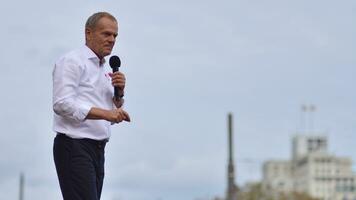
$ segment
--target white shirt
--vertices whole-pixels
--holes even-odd
[[[110,127],[111,123],[105,120],[95,120],[85,119],[91,108],[94,107],[111,110],[115,107],[112,100],[113,94],[113,87],[111,84],[111,79],[108,74],[110,68],[105,69],[104,64],[100,64],[100,60],[92,50],[86,46],[70,52],[60,58],[55,64],[53,72],[53,103],[54,117],[53,130],[56,132],[63,133],[73,138],[88,138],[98,140],[108,139],[110,136]]]

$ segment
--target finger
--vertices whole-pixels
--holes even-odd
[[[127,117],[128,117],[127,111],[126,113],[123,109],[121,113],[122,115],[122,119],[123,121],[127,121]],[[121,107],[121,109],[122,109],[122,108]]]
[[[117,112],[116,115],[116,121],[121,122],[123,119],[123,117],[122,117],[120,112]]]
[[[122,72],[116,71],[118,72],[110,73],[109,72],[109,76],[111,73],[112,77],[121,77],[125,78],[125,76]]]
[[[124,116],[122,114],[120,110],[121,109],[115,109],[115,122],[118,123],[122,121]]]
[[[118,71],[113,73],[116,75],[125,76],[122,72]]]
[[[123,114],[125,115],[124,120],[128,122],[132,121],[131,120],[129,114],[125,111],[123,109]]]
[[[123,120],[123,118],[119,117],[118,116],[115,122],[118,123],[122,122]]]
[[[113,80],[111,81],[113,85],[116,84],[114,85],[119,84],[125,84],[125,80],[119,80],[121,79],[117,80]]]
[[[126,78],[121,76],[113,76],[111,81],[114,82],[125,82],[126,80]]]
[[[126,84],[124,83],[112,83],[112,86],[117,87],[118,87],[123,90],[124,89]]]
[[[115,123],[119,123],[123,120],[122,119],[119,113],[116,113],[115,119]]]

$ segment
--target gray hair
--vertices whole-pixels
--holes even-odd
[[[85,25],[85,29],[94,29],[96,26],[98,22],[101,18],[106,17],[116,22],[117,22],[116,18],[114,16],[107,12],[98,12],[96,13],[95,13],[88,18]]]

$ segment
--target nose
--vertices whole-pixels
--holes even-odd
[[[112,34],[109,38],[110,43],[111,42],[115,42],[115,36],[113,35]]]

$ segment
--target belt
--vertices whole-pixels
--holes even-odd
[[[108,139],[101,140],[97,140],[86,138],[80,138],[78,139],[69,137],[69,136],[63,133],[57,133],[57,137],[60,137],[68,139],[77,140],[85,141],[94,145],[100,148],[105,147],[105,146],[108,141]]]

